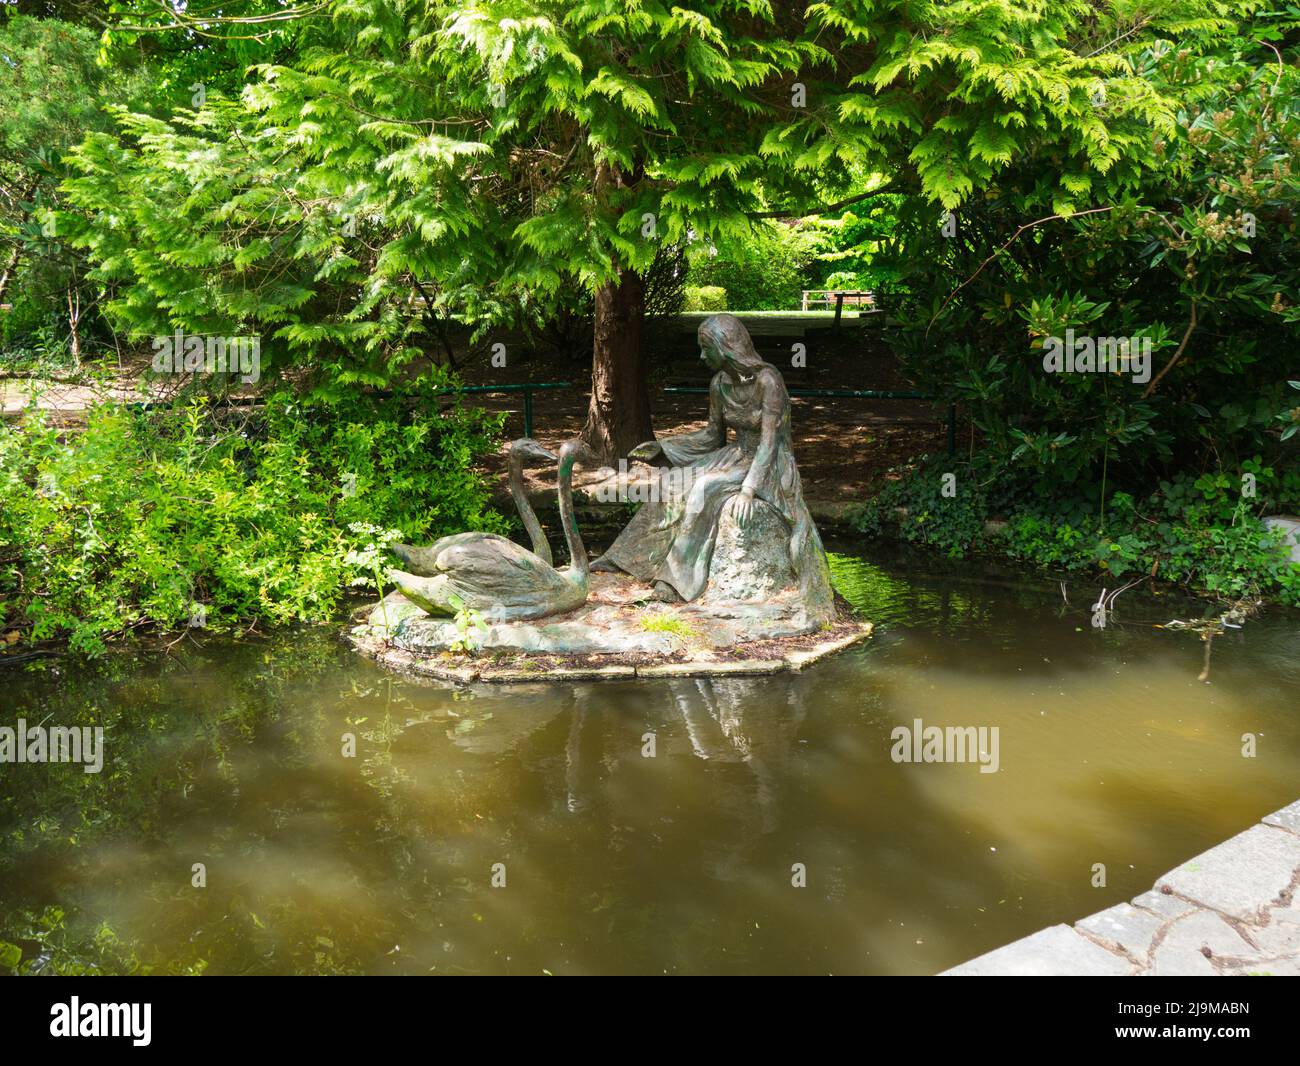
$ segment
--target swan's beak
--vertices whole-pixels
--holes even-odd
[[[591,465],[599,462],[599,458],[589,446],[579,438],[565,442],[561,449],[561,456],[571,457],[576,462],[585,466]]]
[[[545,448],[532,438],[520,438],[512,443],[511,450],[522,457],[540,462],[558,462],[558,456]]]

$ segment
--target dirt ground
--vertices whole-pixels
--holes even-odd
[[[820,500],[861,501],[869,485],[885,471],[922,452],[940,452],[947,446],[944,413],[922,402],[795,398],[791,401],[796,456],[807,498]],[[589,393],[542,394],[535,401],[535,438],[551,451],[578,434],[585,422]],[[704,428],[705,395],[666,395],[652,396],[653,423],[656,436],[674,435]],[[520,402],[487,396],[481,402],[489,409],[507,411],[506,436],[510,439],[523,435],[523,418]],[[504,484],[506,476],[506,444],[483,465],[494,484]],[[529,478],[530,485],[545,485],[545,479]]]

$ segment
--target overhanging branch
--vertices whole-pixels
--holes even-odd
[[[754,219],[767,219],[771,218],[796,220],[834,212],[890,191],[896,187],[892,181],[874,190],[851,197],[833,204],[807,209],[782,209],[771,211],[749,213],[747,217]]]
[[[1141,397],[1144,400],[1150,397],[1166,374],[1179,362],[1197,325],[1197,300],[1192,299],[1190,307],[1190,319],[1180,343],[1168,362],[1148,385]]]

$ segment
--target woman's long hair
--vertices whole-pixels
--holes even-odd
[[[702,322],[698,330],[698,337],[701,343],[709,341],[721,352],[730,366],[750,375],[767,364],[756,352],[750,334],[740,319],[731,314],[724,313],[710,316]]]

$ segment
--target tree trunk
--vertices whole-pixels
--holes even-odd
[[[75,279],[74,286],[70,286],[67,291],[68,318],[70,327],[69,342],[69,348],[75,369],[80,370],[81,366],[81,347],[79,333],[79,320],[81,312],[79,291],[74,297]]]
[[[622,270],[617,283],[604,286],[596,292],[591,402],[582,438],[603,460],[610,461],[626,455],[636,445],[653,438],[649,401],[644,340],[645,293],[643,279],[632,270]]]
[[[20,259],[22,247],[20,244],[15,244],[8,257],[4,267],[0,274],[0,303],[3,303],[4,295],[16,271]]]

